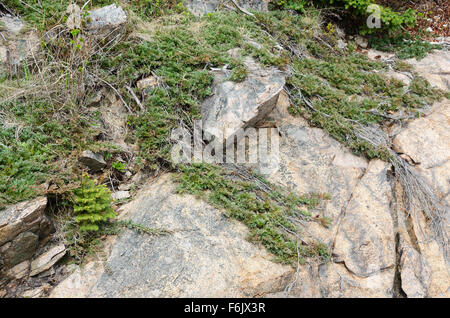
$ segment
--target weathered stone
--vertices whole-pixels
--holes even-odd
[[[81,155],[78,160],[83,164],[89,168],[94,171],[98,171],[102,169],[106,166],[106,162],[104,160],[102,155],[94,153],[89,150],[85,150]]]
[[[339,227],[335,242],[334,253],[339,260],[344,263],[346,268],[355,275],[362,277],[367,277],[390,268],[393,275],[395,259],[395,250],[394,229],[393,220],[390,211],[390,194],[391,190],[390,185],[387,179],[387,170],[389,165],[379,160],[374,160],[370,162],[366,172],[358,185],[352,194],[352,197],[346,208],[345,214]]]
[[[367,48],[368,44],[368,40],[365,38],[359,35],[358,34],[355,38],[355,40],[356,44],[362,48]]]
[[[99,278],[103,274],[105,270],[102,262],[98,261],[88,262],[84,267],[77,267],[69,276],[53,289],[49,296],[51,298],[85,298],[89,296],[90,291]]]
[[[431,85],[432,85],[443,90],[448,90],[450,87],[450,51],[446,50],[437,50],[429,54],[424,58],[420,60],[415,59],[408,59],[407,62],[412,65],[417,73],[429,81]]]
[[[189,11],[195,15],[199,16],[216,11],[218,8],[221,2],[220,0],[183,0],[183,3]],[[268,11],[268,6],[269,0],[236,0],[237,4],[241,7],[248,10],[264,11]]]
[[[328,264],[320,264],[315,261],[300,267],[296,282],[289,290],[289,296],[303,297],[393,297],[393,292],[395,269],[395,251],[394,226],[391,214],[389,196],[390,188],[387,178],[387,171],[390,165],[377,160],[370,162],[364,175],[352,192],[350,201],[342,207],[342,216],[337,218],[338,224],[334,226],[335,230],[327,233],[331,239],[332,261]]]
[[[44,197],[40,197],[33,200],[20,203],[10,207],[0,213],[0,246],[13,239],[20,233],[26,231],[39,224],[47,204],[47,199]]]
[[[438,195],[446,204],[450,204],[449,196],[450,188],[450,101],[445,99],[434,105],[430,114],[410,122],[407,128],[398,134],[393,140],[394,148],[397,152],[406,154],[417,164],[414,168],[415,171],[424,177],[433,188],[436,189]]]
[[[21,297],[26,298],[39,298],[43,296],[45,291],[44,292],[44,287],[40,286],[42,287],[40,287],[25,291],[21,296]]]
[[[66,251],[65,246],[62,244],[55,246],[50,249],[31,262],[31,267],[30,276],[34,276],[49,269],[51,267],[65,255]]]
[[[118,7],[114,4],[112,4],[107,6],[97,9],[89,11],[89,15],[88,22],[86,25],[86,29],[91,33],[96,34],[101,33],[105,31],[110,31],[124,24],[127,20],[127,16],[124,10],[120,6]]]
[[[248,231],[246,227],[223,216],[220,211],[189,195],[181,196],[174,193],[175,186],[170,180],[171,176],[167,175],[160,178],[156,183],[147,185],[137,198],[122,208],[121,219],[130,219],[136,223],[153,228],[163,228],[171,232],[167,235],[152,237],[127,230],[114,243],[111,254],[104,267],[105,269],[97,281],[98,272],[91,277],[82,276],[78,278],[72,277],[73,284],[89,288],[88,295],[93,297],[226,297],[261,296],[268,293],[282,290],[293,271],[291,267],[270,262],[272,256],[262,249],[245,240]],[[97,280],[91,289],[87,280]]]
[[[319,278],[320,294],[321,297],[337,298],[393,298],[394,269],[387,270],[374,273],[370,276],[364,277],[352,274],[345,266],[345,264],[333,263],[329,263],[331,264],[319,266],[318,274]]]
[[[293,117],[288,113],[289,100],[283,92],[276,108],[267,118],[275,122],[281,135],[279,150],[279,168],[266,176],[269,180],[289,188],[295,193],[304,195],[312,193],[323,193],[331,195],[331,199],[324,201],[321,216],[332,218],[329,230],[315,222],[308,224],[308,231],[327,244],[333,239],[333,232],[342,210],[350,198],[353,190],[367,167],[367,161],[354,155],[348,150],[321,129],[309,127],[306,121],[300,117]],[[256,167],[259,171],[261,167]]]
[[[418,250],[419,250],[424,263],[428,264],[431,273],[429,281],[423,282],[424,286],[428,286],[428,290],[427,297],[439,297],[450,298],[450,277],[448,261],[446,259],[441,244],[433,237],[433,233],[430,229],[430,223],[425,219],[424,212],[411,209],[408,211],[410,214],[411,232],[413,233]],[[444,222],[448,222],[447,220],[443,220]]]
[[[227,80],[227,76],[222,72],[215,72],[214,82],[212,91],[214,95],[203,102],[202,107],[203,129],[207,134],[221,138],[221,133],[226,141],[240,129],[252,126],[266,116],[276,105],[279,95],[283,88],[285,83],[285,77],[283,73],[275,68],[262,68],[253,59],[248,57],[244,62],[248,69],[249,73],[247,79],[239,83],[232,82]]]
[[[420,118],[412,120],[407,127],[398,133],[393,140],[394,149],[408,158],[408,162],[415,165],[410,168],[431,186],[444,208],[448,210],[450,203],[450,157],[448,149],[450,149],[450,111],[450,103],[448,99],[444,99],[440,102],[435,103],[425,115]],[[450,297],[450,279],[448,262],[444,255],[442,244],[437,241],[422,211],[417,210],[409,204],[400,199],[399,203],[403,208],[408,225],[408,230],[401,235],[409,240],[408,244],[403,243],[400,267],[402,290],[410,297]],[[408,60],[416,72],[427,79],[432,85],[447,91],[449,87],[450,54],[445,51],[436,51],[420,61]],[[444,217],[440,222],[444,222],[443,227],[448,229],[448,217]]]
[[[282,136],[280,144],[280,169],[267,177],[269,180],[291,188],[296,193],[302,194],[311,193],[328,193],[331,197],[321,209],[320,215],[330,217],[332,221],[328,229],[316,223],[306,223],[307,232],[302,226],[302,239],[307,240],[319,239],[332,248],[333,255],[332,262],[327,265],[318,263],[314,261],[300,267],[295,283],[285,294],[276,294],[268,296],[321,297],[392,297],[395,268],[395,253],[394,226],[390,208],[391,200],[390,196],[391,190],[387,177],[389,165],[380,161],[373,161],[368,164],[366,160],[357,157],[320,129],[309,127],[306,121],[300,118],[293,118],[288,112],[289,100],[281,94],[277,108],[269,115],[268,120],[274,120]]]
[[[35,252],[37,248],[38,244],[38,235],[32,232],[28,231],[19,234],[12,240],[9,248],[4,252],[2,257],[4,264],[6,268],[10,268],[22,262],[31,258]]]
[[[15,266],[8,271],[7,274],[8,275],[16,279],[20,279],[24,277],[28,274],[30,266],[30,261],[28,260],[25,261]]]
[[[114,200],[121,200],[126,199],[131,197],[129,191],[116,191],[111,194],[111,198]]]
[[[401,254],[399,268],[401,280],[401,288],[408,298],[422,298],[427,297],[431,278],[431,270],[428,264],[421,254],[411,246],[405,242],[401,242],[400,252]]]
[[[150,77],[145,78],[138,81],[137,84],[137,88],[142,92],[150,88],[152,88],[158,85],[158,80],[154,76],[150,76]]]

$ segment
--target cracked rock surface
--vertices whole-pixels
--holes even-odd
[[[109,257],[101,266],[101,275],[97,270],[86,271],[85,276],[75,272],[59,285],[52,293],[51,297],[70,296],[65,292],[73,286],[84,286],[76,294],[83,297],[240,297],[260,296],[275,291],[282,291],[293,271],[292,267],[271,263],[272,256],[263,249],[246,240],[247,228],[238,222],[231,222],[223,216],[220,211],[189,195],[182,196],[174,193],[174,186],[170,175],[166,175],[153,184],[148,184],[135,200],[122,208],[127,212],[121,215],[150,228],[164,228],[171,233],[156,237],[138,234],[131,230],[127,230],[116,239]]]

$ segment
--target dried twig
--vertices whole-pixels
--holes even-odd
[[[146,111],[145,110],[144,106],[142,104],[134,92],[129,86],[125,86],[125,87],[130,93],[135,100],[139,107],[142,112]]]

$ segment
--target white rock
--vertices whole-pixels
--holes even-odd
[[[86,29],[92,33],[100,33],[105,30],[111,30],[120,26],[127,21],[127,15],[123,9],[119,6],[118,8],[115,4],[113,4],[95,10],[89,11],[89,21],[86,26]]]
[[[202,105],[203,130],[208,134],[217,138],[226,140],[235,135],[238,130],[250,127],[265,117],[276,105],[280,93],[283,89],[285,82],[285,76],[282,72],[275,68],[263,68],[251,58],[246,58],[244,62],[248,70],[249,74],[243,82],[237,83],[228,80],[224,73],[220,71],[216,72],[212,91],[214,95],[204,101]]]
[[[111,198],[114,200],[120,200],[130,198],[131,196],[129,192],[130,191],[116,191],[111,194]]]

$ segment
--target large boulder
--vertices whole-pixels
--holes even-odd
[[[190,195],[182,196],[174,193],[175,187],[170,175],[165,175],[153,184],[149,184],[139,193],[137,198],[122,208],[121,219],[130,219],[134,222],[150,228],[162,228],[170,232],[166,235],[154,236],[139,234],[132,230],[125,230],[113,244],[111,254],[105,262],[89,265],[76,271],[64,281],[52,292],[51,297],[69,296],[74,297],[232,297],[259,296],[283,290],[293,272],[293,268],[271,262],[272,256],[262,248],[246,241],[248,230],[244,225],[226,218],[220,211]],[[75,293],[67,293],[69,289]]]
[[[448,205],[450,205],[450,137],[450,102],[447,98],[433,105],[429,113],[424,116],[409,123],[406,129],[401,130],[393,140],[394,148],[398,153],[406,154],[415,164],[414,170],[425,178],[433,187],[440,198]]]
[[[450,211],[450,124],[450,101],[445,99],[440,102],[436,103],[426,115],[410,122],[407,127],[399,132],[393,140],[394,149],[398,152],[408,156],[415,164],[411,169],[429,184],[447,213],[441,220],[444,224],[443,228],[447,230],[447,238],[449,225],[448,211]],[[422,211],[417,211],[405,203],[399,202],[404,205],[408,215],[407,220],[412,243],[419,255],[409,248],[405,248],[405,252],[402,261],[402,266],[406,271],[418,270],[426,266],[431,273],[429,278],[419,284],[405,288],[413,297],[418,297],[424,294],[431,297],[450,297],[450,270],[449,263],[445,256],[445,248],[442,243],[449,242],[437,242],[429,223],[425,218]],[[421,277],[429,277],[420,273]]]

